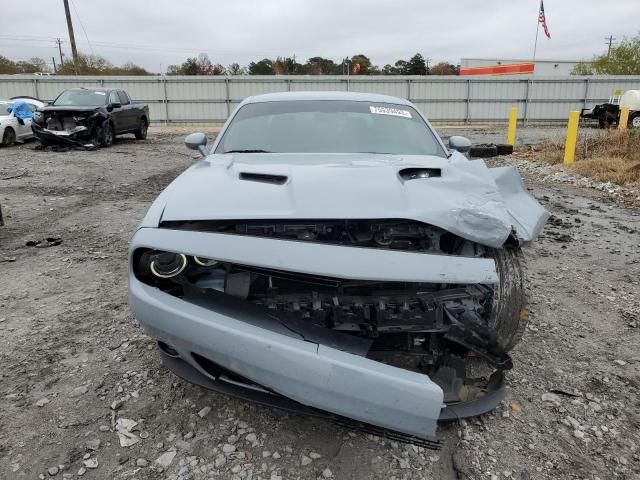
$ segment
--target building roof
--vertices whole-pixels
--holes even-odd
[[[511,59],[499,58],[495,57],[493,58],[461,58],[461,62],[468,61],[487,61],[517,63],[528,63],[532,62],[539,63],[577,63],[584,62],[584,60],[566,59]]]

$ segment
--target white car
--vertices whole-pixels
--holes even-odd
[[[24,101],[34,113],[39,108],[45,107],[45,103],[33,98],[25,97],[16,97],[9,100],[0,100],[0,146],[10,146],[16,142],[22,142],[35,137],[31,128],[31,119],[20,119],[16,118],[13,112],[8,112],[8,108],[17,101]]]

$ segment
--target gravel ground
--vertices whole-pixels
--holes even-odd
[[[431,451],[353,432],[323,421],[293,415],[208,392],[181,381],[162,367],[154,345],[132,318],[126,301],[127,246],[133,232],[153,198],[197,156],[182,146],[182,136],[164,129],[152,129],[148,140],[119,139],[112,148],[95,152],[50,153],[33,150],[34,143],[0,150],[0,197],[7,223],[0,232],[0,479],[70,478],[119,479],[302,479],[313,478],[360,479],[640,479],[639,321],[640,311],[640,217],[637,211],[623,206],[619,192],[511,157],[498,161],[519,165],[533,193],[554,215],[538,241],[525,248],[530,289],[530,324],[522,342],[513,352],[515,367],[508,375],[508,398],[493,412],[471,420],[441,426],[439,434],[445,446],[441,451]],[[59,236],[64,243],[48,248],[27,247],[27,241]]]

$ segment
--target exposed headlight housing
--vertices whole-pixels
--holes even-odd
[[[166,279],[175,277],[184,271],[188,263],[187,257],[183,254],[179,254],[166,252],[162,252],[154,255],[149,266],[151,273],[158,278]]]
[[[193,259],[196,264],[200,266],[206,267],[210,267],[214,266],[218,264],[218,261],[212,259],[201,257],[193,256]]]
[[[147,250],[140,254],[134,267],[138,275],[144,277],[150,276],[161,279],[169,279],[175,277],[180,274],[186,269],[188,262],[186,255],[177,253],[154,250]]]
[[[197,274],[205,269],[214,269],[222,265],[216,260],[204,257],[188,256],[182,253],[170,252],[159,250],[138,249],[134,255],[133,262],[133,268],[137,277],[143,281],[147,281],[152,279],[161,280],[166,280],[175,278],[182,274],[188,275],[191,273]]]

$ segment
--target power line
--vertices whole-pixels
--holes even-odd
[[[83,31],[88,44],[90,48],[92,55],[96,56],[92,46],[87,34],[84,26],[76,6],[74,0],[71,0],[72,6],[75,12],[79,22]]]

